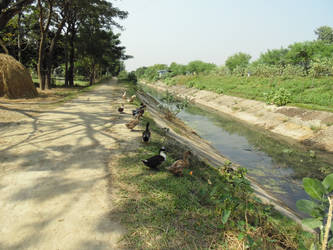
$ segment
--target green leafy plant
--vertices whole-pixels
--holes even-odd
[[[311,247],[311,249],[317,249],[321,246],[322,250],[326,249],[326,246],[333,247],[333,239],[328,240],[329,233],[331,229],[333,234],[333,229],[331,226],[332,215],[333,205],[333,174],[329,174],[321,183],[319,180],[311,178],[304,178],[303,183],[304,189],[308,195],[313,199],[311,200],[298,200],[296,203],[297,208],[301,211],[311,216],[313,218],[307,218],[302,220],[302,223],[312,229],[316,229],[319,228],[320,232],[319,238],[318,242],[314,242]]]
[[[185,108],[189,105],[189,100],[186,98],[182,100],[178,100],[178,99],[174,97],[175,96],[168,91],[167,91],[165,96],[162,99],[164,103],[165,104],[160,104],[159,107],[160,109],[165,111],[166,115],[167,120],[171,120],[179,113]]]
[[[291,95],[289,91],[284,88],[281,88],[277,90],[273,90],[269,92],[264,94],[265,99],[266,103],[271,104],[275,104],[278,106],[283,106],[290,102],[290,97]]]

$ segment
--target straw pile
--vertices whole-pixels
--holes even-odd
[[[19,62],[12,57],[8,55],[4,54],[0,54],[0,97],[4,96],[11,99],[20,98],[32,98],[38,95],[37,91],[32,81],[31,75],[27,69]]]

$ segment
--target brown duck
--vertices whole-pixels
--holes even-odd
[[[135,119],[131,121],[126,124],[126,127],[132,130],[133,128],[139,124],[139,120],[141,116],[141,114],[138,114]]]
[[[189,151],[187,151],[183,153],[183,158],[182,160],[178,160],[174,162],[171,166],[166,168],[168,170],[174,174],[174,175],[181,176],[183,175],[183,169],[189,166],[189,156],[193,154]]]
[[[136,95],[132,95],[128,100],[129,103],[132,103],[136,97]]]
[[[126,100],[126,91],[125,91],[122,96],[122,99],[125,100]]]

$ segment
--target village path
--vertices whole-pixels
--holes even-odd
[[[129,147],[135,147],[139,142],[140,133],[130,132],[123,124],[130,119],[130,114],[119,115],[116,109],[122,101],[121,97],[123,88],[114,81],[110,81],[52,111],[42,112],[37,116],[31,116],[25,110],[6,108],[12,112],[18,112],[24,118],[14,125],[10,126],[0,126],[0,249],[112,249],[121,249],[120,239],[125,231],[112,216],[112,209],[117,198],[112,185],[112,172],[111,163],[113,157],[119,157],[122,151]],[[126,104],[124,109],[130,110],[132,105]]]

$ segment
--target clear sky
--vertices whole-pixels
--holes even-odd
[[[227,58],[237,52],[244,52],[250,54],[253,60],[268,49],[286,47],[291,43],[315,39],[314,30],[323,25],[333,26],[333,0],[205,0],[117,0],[112,3],[121,9],[129,12],[128,18],[119,22],[124,26],[121,38],[123,44],[127,49],[127,54],[134,55],[133,59],[126,61],[126,69],[130,71],[142,66],[148,66],[159,63],[169,64],[173,62],[186,64],[190,61],[197,60],[223,65]]]

